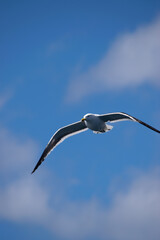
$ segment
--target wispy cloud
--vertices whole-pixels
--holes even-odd
[[[160,235],[160,231],[158,225],[159,220],[160,222],[160,215],[159,217],[160,211],[159,205],[160,195],[160,178],[158,173],[152,171],[152,173],[140,176],[134,180],[126,193],[118,192],[115,198],[113,205],[110,210],[108,216],[107,223],[109,232],[109,236],[113,239],[129,239],[133,240],[138,239],[144,239],[148,240],[152,239],[156,239],[158,240]]]
[[[34,165],[38,149],[36,142],[31,139],[23,139],[23,137],[17,136],[13,133],[7,129],[1,126],[0,129],[0,182],[1,180],[0,189],[0,218],[9,220],[14,221],[29,221],[39,223],[39,218],[42,223],[42,216],[46,219],[45,214],[51,213],[48,209],[48,200],[47,198],[48,194],[46,190],[41,185],[41,179],[36,179],[31,175],[31,171]]]
[[[24,222],[29,221],[38,223],[39,221],[42,222],[42,215],[45,219],[46,217],[46,213],[49,213],[47,202],[47,194],[45,190],[30,176],[28,177],[23,177],[19,178],[15,181],[11,182],[5,188],[0,190],[1,197],[0,202],[1,205],[0,210],[0,217],[9,220],[16,221],[22,221]]]
[[[31,171],[31,164],[35,157],[37,152],[38,147],[36,143],[33,140],[29,139],[24,140],[22,137],[17,137],[11,132],[7,129],[3,127],[0,127],[0,160],[1,158],[0,165],[0,171],[1,175],[5,174],[6,175],[13,173],[17,173],[27,168],[26,171],[30,169],[28,169],[29,165]]]
[[[86,239],[90,237],[98,239],[104,239],[125,240],[129,239],[133,240],[140,239],[152,240],[150,239],[158,240],[160,235],[159,223],[160,219],[160,210],[159,206],[160,196],[160,178],[157,172],[152,172],[152,173],[139,176],[137,179],[135,178],[126,191],[118,191],[113,198],[110,207],[103,205],[99,199],[94,199],[84,202],[65,202],[60,211],[56,213],[56,222],[53,218],[53,230],[60,236],[70,239]]]
[[[13,94],[13,92],[11,91],[6,91],[0,94],[0,109],[4,107],[5,104],[9,101]]]
[[[160,18],[155,20],[155,21],[148,25],[139,27],[136,31],[130,33],[126,33],[117,38],[114,42],[105,56],[101,59],[97,65],[93,66],[86,71],[78,75],[71,80],[68,89],[66,100],[71,102],[81,100],[84,96],[98,92],[112,90],[123,89],[140,85],[147,82],[156,86],[160,86]]]
[[[65,45],[63,41],[59,40],[59,41],[52,42],[48,47],[46,53],[46,54],[48,57],[53,55],[58,52],[63,51],[65,49]]]

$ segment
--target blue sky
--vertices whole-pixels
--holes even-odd
[[[158,134],[136,123],[128,122],[115,123],[112,131],[105,134],[93,134],[90,130],[66,140],[53,151],[39,168],[34,175],[30,174],[51,136],[58,128],[79,120],[88,112],[101,114],[118,111],[122,111],[132,115],[153,126],[160,129],[160,112],[159,108],[160,96],[160,1],[153,0],[141,1],[71,1],[1,1],[0,6],[0,105],[0,239],[47,239],[64,240],[68,239],[99,240],[103,239],[116,240],[136,239],[155,240],[160,239],[160,158],[160,139]]]

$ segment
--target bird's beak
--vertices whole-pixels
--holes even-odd
[[[82,122],[86,120],[87,119],[83,118],[81,120]]]

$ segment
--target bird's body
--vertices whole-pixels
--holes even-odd
[[[98,115],[88,114],[86,114],[82,120],[83,121],[84,121],[86,126],[91,130],[96,133],[103,133],[107,131],[107,127],[106,123],[102,120],[100,119]]]
[[[115,112],[117,113],[111,113],[102,115],[94,114],[86,114],[81,120],[81,121],[74,123],[59,129],[52,137],[43,152],[41,156],[32,173],[35,171],[44,160],[49,153],[60,143],[66,138],[72,135],[79,133],[88,129],[89,129],[96,133],[104,133],[114,128],[110,125],[108,125],[108,122],[112,122],[111,123],[120,121],[129,120],[140,123],[141,124],[147,127],[156,132],[160,133],[160,131],[140,120],[125,113],[119,112]]]

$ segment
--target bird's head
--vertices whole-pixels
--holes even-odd
[[[81,120],[82,121],[88,121],[92,119],[93,116],[94,115],[89,113],[85,115],[84,116]]]

